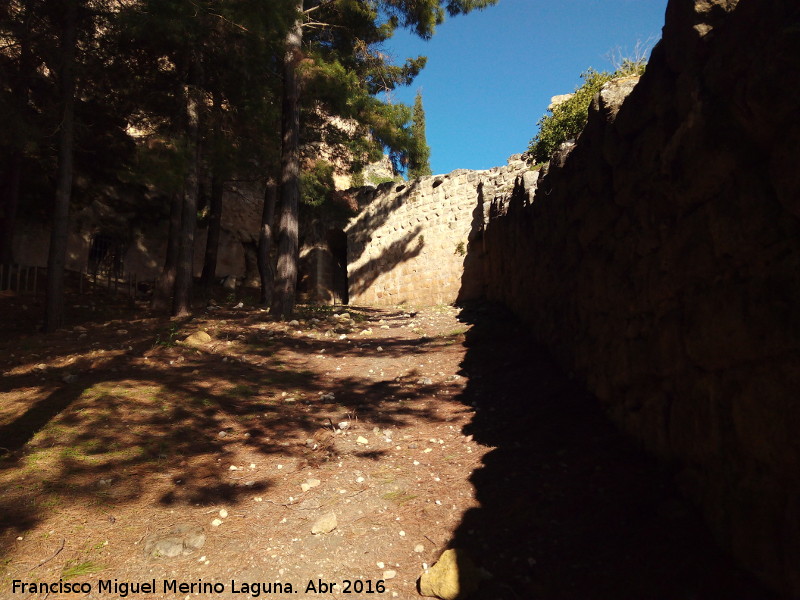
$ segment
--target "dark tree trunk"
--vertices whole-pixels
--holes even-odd
[[[278,234],[278,253],[275,286],[271,309],[272,314],[284,319],[293,313],[296,300],[296,289],[299,257],[298,234],[298,220],[300,191],[299,180],[300,170],[299,131],[300,119],[298,66],[301,59],[302,29],[302,17],[299,17],[287,35],[285,44],[282,119],[281,175],[280,188],[282,209]],[[298,0],[297,5],[298,14],[302,13],[303,5],[302,0]]]
[[[64,273],[68,232],[69,207],[71,198],[73,171],[74,125],[75,99],[75,74],[74,74],[77,32],[77,0],[71,0],[66,3],[64,26],[62,41],[62,62],[59,75],[63,107],[62,120],[59,132],[58,172],[50,244],[48,255],[44,330],[51,333],[62,326],[64,318]]]
[[[273,227],[275,210],[277,202],[277,186],[271,180],[266,187],[258,245],[258,267],[260,282],[260,304],[269,305],[272,299],[274,280],[274,272],[271,260],[271,253],[273,237]]]
[[[24,160],[23,148],[29,135],[25,130],[25,124],[28,120],[31,72],[31,22],[33,10],[29,3],[23,3],[23,14],[21,20],[21,29],[19,37],[20,56],[15,80],[12,87],[16,109],[16,117],[22,124],[22,128],[17,130],[16,139],[12,140],[14,149],[9,160],[3,183],[0,210],[2,214],[2,223],[0,227],[0,264],[10,264],[14,263],[13,244],[19,200],[22,168]]]
[[[193,275],[194,239],[199,190],[199,167],[200,153],[199,130],[200,107],[199,76],[199,57],[194,57],[190,84],[186,86],[186,102],[187,136],[190,154],[183,199],[180,239],[180,243],[174,289],[172,314],[179,317],[188,316],[191,311],[191,291]]]
[[[218,175],[214,174],[212,178],[211,186],[210,209],[208,228],[204,259],[204,264],[200,285],[203,295],[208,296],[212,283],[215,278],[221,227],[221,217],[223,205],[224,183]]]
[[[181,221],[183,204],[183,195],[175,192],[170,203],[170,215],[167,248],[165,260],[161,275],[156,283],[151,304],[151,309],[159,311],[166,311],[170,309],[175,280],[180,242]]]
[[[10,264],[14,263],[13,248],[13,243],[18,205],[23,157],[21,151],[15,151],[9,161],[3,184],[2,195],[2,204],[0,210],[2,214],[2,225],[0,225],[0,264]]]

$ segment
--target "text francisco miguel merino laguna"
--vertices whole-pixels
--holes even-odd
[[[220,582],[203,582],[201,578],[192,582],[181,582],[177,580],[162,580],[158,582],[154,579],[143,582],[118,581],[117,579],[101,579],[95,582],[66,582],[62,580],[55,582],[26,582],[19,580],[12,580],[12,594],[36,594],[40,593],[57,594],[88,594],[92,592],[112,594],[121,598],[131,595],[145,594],[192,593],[219,594],[227,592],[235,594],[247,594],[253,597],[258,597],[262,594],[287,593],[296,593],[304,587],[297,588],[288,582],[243,582],[232,580],[227,584]],[[321,580],[309,580],[305,587],[305,593],[328,593],[341,584],[328,582]],[[383,580],[375,582],[368,581],[372,593],[383,587]],[[366,592],[365,582],[358,581]],[[341,583],[351,584],[350,580]]]

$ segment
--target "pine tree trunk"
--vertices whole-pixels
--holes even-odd
[[[210,211],[207,236],[204,259],[204,265],[201,278],[200,286],[203,294],[207,297],[210,291],[211,287],[216,275],[216,271],[221,225],[221,215],[223,206],[224,184],[222,180],[215,174],[212,177],[211,188]]]
[[[71,196],[73,171],[75,85],[75,76],[74,72],[77,34],[77,0],[72,0],[67,3],[62,41],[62,63],[59,75],[60,79],[63,107],[62,120],[59,132],[58,174],[49,251],[48,255],[44,331],[52,332],[61,327],[64,319],[64,274],[68,233],[69,208]]]
[[[172,198],[170,204],[170,214],[167,250],[164,265],[160,276],[156,283],[151,304],[152,309],[158,311],[165,311],[170,310],[180,246],[180,236],[183,199],[182,194],[175,193]]]
[[[187,139],[190,151],[190,157],[183,198],[180,238],[180,243],[174,289],[172,315],[180,317],[188,316],[191,311],[191,291],[193,276],[194,238],[196,226],[199,185],[199,162],[200,158],[199,137],[199,113],[200,109],[199,86],[199,58],[195,57],[191,68],[193,73],[186,88]]]
[[[298,67],[301,57],[302,31],[302,17],[299,17],[287,35],[285,45],[282,120],[281,178],[280,187],[282,209],[278,235],[278,254],[275,287],[271,310],[272,314],[284,319],[293,313],[296,300],[296,289],[299,257],[298,234],[298,221],[300,190],[299,184],[300,166],[299,139],[299,123],[300,119]],[[302,13],[303,1],[299,0],[297,4],[298,14]]]
[[[9,161],[2,192],[2,224],[0,228],[0,264],[10,264],[14,263],[13,248],[17,209],[18,209],[21,174],[23,159],[21,151],[15,151]]]
[[[10,264],[14,263],[13,248],[17,211],[18,211],[22,168],[24,161],[23,147],[27,139],[27,134],[24,129],[24,125],[28,120],[31,77],[31,23],[34,9],[26,3],[22,3],[22,28],[19,38],[20,53],[17,72],[12,89],[16,110],[16,116],[23,124],[22,135],[18,133],[13,141],[14,149],[9,160],[2,191],[3,196],[0,203],[2,215],[2,225],[0,225],[0,264]]]
[[[268,306],[272,298],[274,282],[274,273],[270,258],[272,245],[274,216],[277,200],[277,186],[271,180],[266,187],[258,245],[258,268],[260,280],[260,303]]]

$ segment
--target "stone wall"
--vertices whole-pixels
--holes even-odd
[[[427,177],[407,182],[383,184],[377,188],[362,188],[356,191],[358,204],[365,208],[346,226],[349,299],[352,304],[379,306],[392,305],[433,305],[449,303],[482,295],[482,282],[478,280],[462,281],[464,271],[470,260],[466,251],[475,230],[480,230],[486,217],[483,199],[510,195],[516,177],[528,168],[518,157],[512,157],[507,166],[481,171],[458,170],[446,175]]]
[[[671,0],[664,33],[639,84],[632,80],[611,83],[595,101],[588,126],[574,145],[563,148],[540,179],[533,199],[520,185],[510,203],[494,202],[486,231],[475,236],[468,251],[479,259],[470,276],[483,279],[489,298],[508,304],[603,403],[616,421],[651,450],[676,465],[681,483],[703,508],[718,537],[744,564],[789,597],[800,597],[800,227],[800,7],[795,0]]]
[[[66,258],[66,269],[86,272],[89,261],[89,254],[93,236],[103,234],[118,241],[124,248],[124,272],[136,274],[138,280],[153,280],[160,274],[165,257],[168,232],[168,218],[145,224],[138,224],[133,211],[123,213],[98,199],[86,207],[71,213]],[[220,277],[231,275],[242,279],[246,274],[246,255],[257,242],[263,202],[263,187],[254,184],[241,186],[231,185],[226,187],[216,274]],[[50,236],[49,223],[19,221],[14,240],[14,254],[17,264],[46,267]],[[207,232],[207,228],[200,225],[195,234],[194,269],[197,276],[202,272]]]

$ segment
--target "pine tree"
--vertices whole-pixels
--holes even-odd
[[[58,171],[57,186],[53,208],[53,221],[48,255],[44,330],[50,333],[61,327],[64,319],[64,305],[63,294],[69,211],[72,189],[74,149],[75,95],[76,87],[75,67],[77,46],[79,5],[77,0],[68,0],[64,5],[63,28],[61,39],[61,52],[62,60],[58,74],[61,86],[62,121],[59,132]]]
[[[296,20],[286,39],[285,62],[284,122],[293,122],[303,98],[297,83],[301,62],[299,58],[304,42],[317,60],[314,64],[337,76],[328,81],[337,81],[348,93],[340,96],[340,102],[350,107],[342,113],[330,113],[354,118],[371,129],[374,139],[391,147],[410,147],[410,132],[399,126],[398,116],[410,116],[404,109],[383,105],[368,95],[409,83],[425,63],[422,57],[398,66],[389,64],[386,56],[377,51],[376,46],[390,37],[397,27],[407,27],[424,39],[430,38],[446,14],[453,16],[496,4],[496,0],[296,0]],[[278,267],[272,313],[284,318],[294,311],[298,256],[296,237],[298,216],[300,161],[300,145],[291,142],[282,144],[281,197],[283,201],[279,237]],[[304,27],[309,35],[304,39]]]
[[[416,95],[413,109],[411,130],[414,143],[409,158],[408,174],[409,178],[418,178],[432,175],[430,164],[430,149],[427,143],[425,121],[425,113],[422,100],[422,94],[419,90]]]

